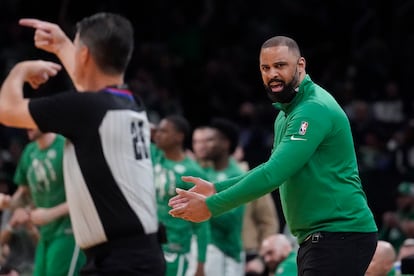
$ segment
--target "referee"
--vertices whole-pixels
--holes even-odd
[[[124,83],[124,74],[133,52],[133,29],[130,21],[120,15],[109,13],[98,13],[78,21],[75,39],[72,43],[58,25],[35,19],[22,19],[19,24],[35,29],[34,41],[36,47],[54,54],[60,59],[79,93],[60,93],[54,96],[29,99],[23,98],[23,85],[26,81],[35,89],[61,70],[61,65],[40,60],[19,62],[10,72],[3,84],[0,94],[0,122],[8,126],[28,128],[38,128],[42,131],[59,133],[65,136],[69,142],[65,145],[64,158],[64,178],[70,215],[77,244],[83,249],[87,257],[87,262],[80,275],[164,275],[165,265],[161,248],[157,236],[158,226],[150,149],[150,129],[146,112],[139,98]]]

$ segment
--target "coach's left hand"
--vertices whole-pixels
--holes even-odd
[[[189,221],[196,222],[201,222],[207,220],[211,217],[211,212],[209,211],[205,201],[206,197],[203,195],[193,192],[184,190],[177,188],[176,191],[178,195],[182,200],[181,203],[173,205],[173,209],[169,211],[169,214],[175,217],[181,218]]]

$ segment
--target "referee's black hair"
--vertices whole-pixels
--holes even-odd
[[[230,141],[230,154],[233,154],[237,147],[239,143],[239,133],[240,131],[238,125],[236,124],[232,121],[228,119],[220,117],[214,117],[210,122],[209,126],[215,129],[216,129]]]
[[[123,73],[127,68],[132,56],[134,48],[134,29],[131,21],[127,18],[119,14],[107,12],[100,12],[87,17],[86,17],[77,22],[76,27],[76,32],[78,33],[80,41],[85,44],[101,70],[108,74],[116,74]]]

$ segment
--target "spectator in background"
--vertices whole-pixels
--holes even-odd
[[[412,238],[407,238],[409,239],[405,239],[404,241],[397,252],[398,253],[397,260],[400,260],[406,257],[410,256],[414,256],[414,239]]]
[[[394,264],[394,271],[397,273],[394,275],[399,275],[398,273],[402,274],[400,275],[410,274],[410,275],[414,274],[414,239],[410,238],[409,238],[405,240],[404,241],[399,250],[397,253],[398,253],[396,262]]]
[[[404,100],[401,94],[400,88],[397,82],[393,80],[388,80],[384,85],[383,89],[383,93],[382,97],[378,100],[374,101],[372,105],[373,109],[373,114],[377,121],[383,124],[390,133],[394,132],[401,127],[405,119],[405,105]]]
[[[7,175],[11,180],[14,173],[23,150],[24,146],[29,142],[27,136],[27,132],[23,129],[19,129],[23,132],[21,135],[16,133],[5,131],[8,134],[4,134],[0,139],[4,143],[6,144],[5,148],[0,149],[0,168],[1,174]],[[17,186],[11,181],[10,192],[13,193]],[[3,136],[7,136],[10,135],[7,140],[2,140],[6,137]]]
[[[298,276],[297,269],[296,259],[297,257],[297,251],[294,250],[290,241],[284,234],[274,234],[264,239],[261,245],[260,253],[268,270],[268,275],[271,276],[275,275],[292,276]]]
[[[371,261],[365,274],[365,276],[384,276],[395,275],[394,266],[397,256],[396,251],[392,244],[386,241],[379,240],[377,244],[376,250],[374,255]]]
[[[414,238],[414,183],[404,181],[399,184],[396,197],[396,211],[388,211],[383,214],[382,224],[379,230],[379,239],[390,242],[397,251],[399,250],[401,245],[405,239],[410,238]]]
[[[250,168],[252,169],[263,162],[268,159],[270,150],[271,150],[273,139],[273,134],[271,130],[272,123],[270,118],[272,117],[270,112],[266,113],[267,109],[261,105],[248,101],[241,104],[238,112],[240,128],[240,146],[243,150],[245,159],[248,163]],[[276,113],[273,109],[274,115],[275,117]]]
[[[414,119],[410,119],[405,125],[395,132],[389,140],[387,144],[388,150],[394,154],[395,166],[398,173],[403,179],[409,181],[414,182]]]

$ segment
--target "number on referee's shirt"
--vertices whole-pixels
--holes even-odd
[[[131,122],[131,135],[132,133],[134,151],[136,160],[140,160],[149,158],[149,153],[145,144],[145,141],[143,128],[144,122],[141,120],[137,121],[135,121]]]

